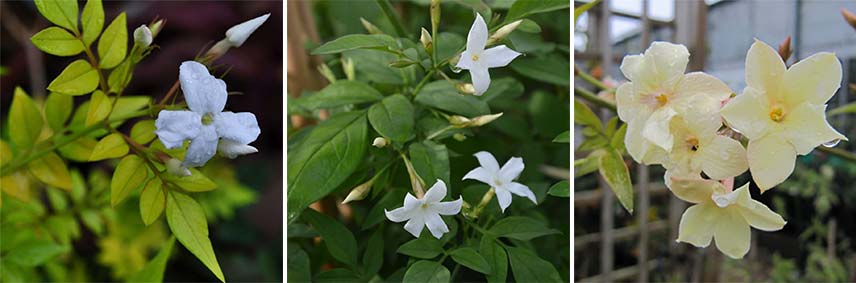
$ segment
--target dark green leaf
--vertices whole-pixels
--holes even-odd
[[[286,278],[287,282],[311,282],[311,271],[309,258],[307,254],[299,245],[290,243],[289,241],[287,250],[288,254],[286,258],[287,260],[287,273]]]
[[[467,247],[459,248],[454,250],[449,253],[453,260],[458,263],[471,269],[484,274],[491,274],[492,270],[491,267],[484,257],[480,255],[475,249]]]
[[[378,273],[382,266],[384,258],[384,241],[382,233],[382,230],[379,229],[373,233],[369,240],[362,258],[363,270],[363,275],[372,276]]]
[[[307,222],[311,224],[320,235],[326,246],[329,253],[336,259],[352,267],[356,267],[357,263],[357,243],[352,233],[343,225],[334,219],[310,209],[303,212],[303,217]]]
[[[377,101],[383,99],[383,95],[372,87],[365,83],[357,81],[353,81],[339,80],[329,85],[315,94],[299,99],[296,103],[301,107],[308,110],[312,110],[335,107],[344,105],[364,103]]]
[[[550,56],[540,56],[524,57],[518,58],[509,65],[516,72],[526,77],[536,80],[562,86],[570,86],[570,65],[569,60],[559,55],[552,55]]]
[[[358,49],[364,49],[368,48],[373,49],[379,49],[383,50],[387,48],[397,49],[397,45],[395,39],[388,35],[378,34],[371,35],[359,34],[350,34],[326,43],[312,51],[311,55],[329,54],[338,53],[349,50]]]
[[[568,8],[570,3],[569,1],[561,0],[518,0],[511,6],[506,17],[505,22],[508,23],[532,14],[540,13]]]
[[[566,131],[556,136],[552,141],[552,142],[559,143],[570,143],[570,131]]]
[[[463,95],[459,93],[452,84],[444,80],[431,82],[425,85],[422,90],[418,93],[415,99],[416,102],[425,105],[471,118],[477,116],[490,114],[490,109],[486,103],[471,95]]]
[[[375,104],[368,110],[368,117],[369,121],[376,131],[385,137],[393,141],[404,142],[411,136],[414,125],[413,107],[409,100],[402,95],[396,94],[383,99],[381,102]]]
[[[420,260],[409,267],[404,275],[403,282],[419,282],[430,283],[439,282],[446,283],[450,281],[450,273],[448,269],[441,264],[436,262],[424,260]]]
[[[4,255],[4,259],[19,265],[27,267],[39,266],[47,262],[58,255],[69,250],[67,246],[60,245],[49,240],[31,239],[11,248],[8,254]]]
[[[563,282],[558,272],[551,262],[542,259],[528,249],[516,247],[506,247],[515,281],[520,282]]]
[[[442,242],[432,237],[421,237],[403,244],[398,248],[397,252],[406,255],[417,258],[430,259],[435,257],[443,253]]]
[[[492,226],[489,231],[498,237],[504,237],[526,241],[539,237],[552,234],[558,234],[559,231],[547,227],[541,222],[531,218],[519,216],[511,216],[501,220]]]
[[[481,254],[491,267],[491,272],[486,277],[488,282],[506,282],[507,275],[508,261],[505,250],[497,243],[495,238],[488,236],[483,236],[480,242],[479,252]]]
[[[549,189],[548,194],[558,197],[566,197],[566,198],[570,196],[570,185],[568,181],[566,179],[555,184]]]
[[[411,144],[409,152],[411,162],[418,175],[420,176],[428,187],[432,186],[438,179],[443,180],[446,184],[450,184],[450,167],[448,153],[445,145],[427,140],[420,143],[415,143]]]

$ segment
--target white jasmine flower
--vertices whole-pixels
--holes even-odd
[[[498,203],[503,212],[509,206],[512,201],[512,194],[525,197],[537,204],[536,198],[534,194],[527,186],[513,181],[521,174],[524,169],[524,164],[522,158],[518,157],[512,157],[500,168],[496,159],[488,152],[482,151],[473,155],[478,159],[481,166],[472,170],[463,177],[463,179],[471,179],[480,181],[492,187],[495,191]]]
[[[793,171],[797,154],[806,155],[819,145],[833,141],[848,139],[832,128],[826,119],[825,111],[827,102],[836,92],[841,84],[842,66],[834,54],[826,52],[815,54],[787,68],[777,52],[770,46],[757,39],[749,49],[746,60],[746,78],[747,86],[742,94],[737,96],[724,106],[721,111],[722,116],[731,127],[740,132],[750,140],[747,149],[749,167],[754,180],[762,192],[784,181]]]
[[[503,45],[484,50],[488,39],[488,28],[482,17],[476,12],[476,18],[468,34],[467,45],[466,49],[461,55],[460,61],[457,64],[457,68],[465,69],[470,71],[475,92],[475,95],[482,95],[488,88],[490,84],[490,76],[488,70],[490,68],[502,67],[507,65],[514,59],[521,54]]]
[[[226,31],[226,37],[233,47],[240,47],[252,33],[266,21],[270,15],[270,13],[266,13],[268,14],[263,15],[234,26]]]
[[[212,76],[204,65],[194,61],[184,61],[180,67],[180,77],[181,87],[187,104],[191,111],[180,111],[164,110],[160,112],[156,121],[156,133],[166,148],[175,148],[181,146],[186,139],[191,141],[186,154],[182,166],[187,167],[198,167],[204,165],[215,153],[219,149],[222,155],[231,158],[239,155],[257,152],[255,148],[247,144],[256,140],[260,132],[255,115],[248,112],[235,113],[231,112],[223,112],[227,98],[226,83]]]
[[[150,46],[153,40],[152,32],[146,25],[142,25],[136,29],[133,34],[134,38],[134,42],[139,46],[145,48]]]
[[[628,124],[625,139],[626,148],[635,161],[645,164],[656,164],[662,162],[663,154],[672,150],[674,138],[670,130],[670,122],[673,117],[683,114],[690,103],[711,105],[718,108],[721,102],[729,97],[731,90],[720,80],[707,74],[699,72],[684,74],[689,58],[689,53],[685,46],[662,42],[654,42],[643,54],[624,57],[620,69],[629,82],[622,84],[616,91],[616,104],[620,119]],[[706,99],[691,99],[701,97]]]
[[[673,178],[671,190],[679,198],[695,204],[686,210],[683,214],[680,222],[677,242],[686,242],[698,247],[707,247],[714,238],[716,246],[722,253],[736,259],[742,258],[748,251],[750,247],[751,232],[750,226],[763,231],[776,231],[782,229],[786,223],[781,216],[777,214],[761,202],[751,199],[748,183],[735,191],[731,191],[718,182],[710,180],[696,179],[683,179]]]
[[[440,215],[454,215],[460,212],[462,205],[462,197],[454,201],[440,202],[446,195],[447,190],[446,185],[442,180],[438,179],[434,185],[429,189],[421,199],[418,199],[409,193],[405,197],[403,207],[398,208],[391,211],[385,211],[386,216],[390,221],[397,222],[407,221],[403,228],[418,239],[423,227],[427,227],[431,234],[437,239],[441,238],[443,234],[449,232],[449,228],[443,220]]]

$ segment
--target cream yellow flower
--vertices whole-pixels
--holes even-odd
[[[763,192],[782,182],[793,172],[796,155],[805,155],[822,143],[848,139],[830,126],[825,117],[826,103],[836,92],[840,85],[842,76],[842,66],[834,54],[825,52],[815,54],[787,68],[775,50],[763,42],[756,40],[749,50],[746,60],[746,79],[747,85],[742,94],[735,97],[721,109],[722,116],[731,127],[740,132],[750,140],[747,149],[749,167],[755,182]]]
[[[689,53],[685,46],[662,42],[654,42],[643,54],[624,57],[620,69],[630,82],[622,84],[616,91],[616,102],[620,119],[628,124],[625,140],[625,144],[630,155],[638,162],[646,164],[654,164],[661,163],[665,153],[672,150],[674,138],[670,130],[671,119],[683,113],[690,103],[700,103],[718,107],[721,101],[729,97],[731,89],[715,77],[699,72],[684,74],[689,58]],[[706,99],[693,99],[700,96]]]
[[[782,229],[786,223],[781,216],[769,209],[766,205],[751,198],[748,183],[737,190],[731,191],[718,182],[710,180],[698,179],[684,179],[672,178],[671,190],[679,198],[695,204],[685,211],[680,222],[677,242],[686,242],[698,247],[707,247],[714,238],[717,249],[730,257],[737,259],[741,258],[749,251],[751,235],[750,226],[763,231],[776,231]]]

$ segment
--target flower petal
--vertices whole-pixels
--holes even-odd
[[[480,165],[484,168],[490,172],[499,172],[500,168],[497,161],[494,156],[490,153],[485,151],[481,151],[474,154],[474,155],[478,160]]]
[[[667,152],[658,147],[653,145],[644,138],[642,134],[643,128],[648,117],[636,116],[637,119],[627,123],[627,130],[625,136],[624,142],[627,150],[635,161],[648,165],[661,164],[667,160]]]
[[[517,178],[521,173],[524,169],[523,159],[519,157],[512,157],[500,168],[498,176],[503,182],[509,182]]]
[[[674,99],[678,102],[699,96],[716,101],[718,107],[720,102],[728,98],[732,92],[730,88],[727,85],[717,78],[702,72],[694,72],[685,75],[678,83],[676,87]]]
[[[804,102],[815,104],[826,104],[829,99],[833,96],[841,85],[842,77],[842,65],[833,53],[826,52],[821,52],[801,60],[789,68],[784,75],[784,93],[789,104],[795,105]]]
[[[445,183],[441,179],[437,179],[435,183],[429,189],[424,195],[423,200],[426,203],[433,203],[441,201],[445,197],[447,192],[447,188]]]
[[[847,138],[832,127],[827,120],[825,111],[827,106],[804,103],[785,115],[783,123],[786,129],[783,133],[794,147],[799,155],[806,155],[819,145],[835,140],[847,140]]]
[[[467,47],[466,51],[468,51],[473,54],[480,55],[484,50],[488,37],[488,29],[486,24],[484,20],[480,14],[476,13],[476,17],[474,21],[468,34],[467,43]]]
[[[482,167],[477,167],[469,172],[464,176],[462,180],[470,179],[477,180],[486,184],[491,185],[493,181],[496,177],[493,172],[490,172],[486,169]]]
[[[749,191],[749,185],[748,183],[735,191],[739,193],[739,196],[737,202],[739,206],[739,211],[749,225],[757,229],[765,231],[776,231],[782,229],[786,222],[780,215],[774,212],[768,207],[762,203],[751,198]]]
[[[495,194],[499,205],[503,213],[505,209],[509,206],[512,200],[512,196],[510,192],[507,190],[499,188],[495,188]]]
[[[182,91],[189,108],[193,111],[201,114],[212,113],[219,113],[224,109],[227,98],[227,92],[225,82],[212,76],[205,65],[194,61],[185,61],[180,66],[180,70],[179,77],[181,84]]]
[[[631,81],[635,81],[643,79],[643,78],[636,75],[640,72],[638,70],[645,60],[644,56],[640,54],[641,55],[628,55],[623,57],[620,69],[625,78]]]
[[[726,105],[721,108],[720,113],[730,127],[735,129],[751,140],[752,139],[757,139],[764,135],[772,125],[772,121],[768,115],[769,111],[769,104],[767,99],[758,91],[752,88],[746,88],[742,94],[738,95],[729,101]]]
[[[459,60],[456,66],[456,67],[461,69],[470,70],[477,67],[482,67],[471,59],[473,54],[469,51],[465,51],[461,53]]]
[[[723,253],[734,259],[740,259],[748,252],[750,247],[751,233],[749,225],[740,214],[738,209],[721,209],[721,215],[715,223],[714,233],[715,243],[718,249]],[[712,223],[708,222],[703,225],[709,225]]]
[[[245,112],[236,113],[230,112],[221,112],[216,114],[213,120],[213,123],[217,130],[217,134],[224,139],[228,139],[241,144],[248,144],[256,140],[256,139],[260,133],[260,129],[255,116],[253,113]]]
[[[753,179],[760,189],[763,192],[781,183],[790,176],[794,169],[796,156],[796,152],[793,146],[785,139],[776,134],[772,134],[756,140],[750,140],[747,150],[747,154],[749,166]]]
[[[482,65],[488,68],[504,67],[521,54],[511,49],[504,45],[500,45],[486,50],[482,53],[481,60],[483,60]]]
[[[522,197],[526,197],[534,203],[537,204],[537,199],[533,192],[525,185],[516,182],[512,182],[505,185],[504,188],[510,192],[514,194]]]
[[[747,86],[764,93],[772,98],[780,98],[780,91],[786,69],[783,61],[776,51],[771,47],[765,43],[756,39],[748,51],[745,64],[746,80]]]
[[[474,89],[474,95],[479,96],[483,94],[489,87],[491,80],[489,73],[487,68],[476,64],[473,68],[469,69]]]
[[[616,90],[616,104],[619,116],[622,121],[628,122],[634,120],[640,116],[646,117],[650,115],[652,111],[648,105],[644,104],[639,100],[640,96],[636,88],[636,84],[627,82],[620,85]]]
[[[739,141],[721,135],[717,135],[706,144],[701,144],[694,158],[699,161],[702,170],[712,179],[717,180],[721,180],[739,175],[747,170],[749,165],[746,156],[746,151]]]
[[[408,192],[405,196],[403,207],[409,210],[411,210],[415,209],[420,206],[423,202],[424,204],[424,200],[417,199],[417,198]]]
[[[217,150],[221,155],[228,158],[233,159],[240,155],[244,155],[258,152],[258,149],[252,146],[235,142],[228,139],[221,139],[218,143]]]
[[[642,131],[643,137],[654,145],[658,146],[666,151],[671,151],[674,137],[670,131],[670,123],[673,117],[678,114],[670,107],[660,107],[648,118]]]
[[[182,166],[187,167],[198,167],[202,166],[213,157],[216,152],[218,143],[218,138],[215,130],[213,126],[202,126],[200,132],[200,134],[192,139],[185,156]]]
[[[684,242],[689,243],[697,247],[706,247],[709,245],[714,233],[714,229],[712,229],[711,224],[716,223],[719,217],[719,213],[718,208],[710,203],[703,203],[691,206],[682,215],[679,226],[679,233],[677,242]]]
[[[391,221],[396,222],[402,222],[406,220],[410,219],[413,217],[414,211],[413,209],[408,209],[405,207],[401,207],[390,211],[384,210],[385,212],[386,217]]]
[[[271,13],[266,13],[268,14],[263,15],[234,26],[226,31],[226,36],[229,41],[232,45],[236,47],[240,47],[253,32],[268,19]]]
[[[425,225],[424,215],[418,213],[414,213],[408,222],[404,225],[404,229],[412,235],[418,239]]]
[[[685,201],[692,203],[704,203],[709,202],[714,191],[723,186],[720,183],[715,181],[698,177],[668,176],[671,181],[667,183],[669,188],[675,195],[677,197]]]
[[[158,117],[155,123],[156,128],[155,132],[160,140],[164,145],[168,149],[176,148],[182,146],[183,142],[198,136],[203,126],[201,122],[201,116],[197,113],[190,111],[177,111],[163,110],[159,112]]]
[[[425,215],[425,225],[429,230],[429,231],[435,238],[440,239],[444,233],[448,233],[449,229],[448,227],[441,217],[437,214],[429,213]]]
[[[462,197],[459,197],[459,199],[452,201],[434,203],[431,206],[436,212],[442,215],[454,215],[459,213],[461,209],[462,205]]]
[[[666,42],[653,42],[649,48],[645,51],[644,55],[647,60],[651,60],[652,68],[648,68],[637,70],[640,72],[650,72],[656,76],[655,82],[663,88],[669,89],[680,80],[684,73],[689,60],[689,53],[686,47],[683,45]]]

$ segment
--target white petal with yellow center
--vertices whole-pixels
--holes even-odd
[[[793,146],[784,138],[778,135],[767,135],[759,139],[751,140],[747,148],[747,156],[750,169],[753,179],[762,192],[779,184],[785,180],[793,171],[795,164],[796,152]]]

